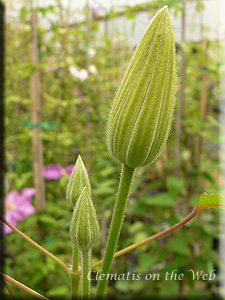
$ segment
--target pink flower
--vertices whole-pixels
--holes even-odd
[[[74,89],[74,94],[77,98],[81,98],[82,95],[80,90],[77,88]]]
[[[73,170],[74,166],[74,164],[69,165],[67,166],[63,169],[59,163],[57,164],[50,164],[43,167],[42,174],[45,179],[50,180],[56,180],[60,178],[62,176],[67,174],[71,174]],[[87,167],[87,172],[89,173],[90,171]]]
[[[84,81],[88,79],[88,71],[85,69],[81,69],[79,70],[73,66],[70,66],[69,71],[70,69],[70,73],[75,77],[78,78],[82,81]]]
[[[50,56],[52,57],[49,57],[45,60],[48,62],[55,62],[56,61],[56,57],[54,56]]]
[[[49,180],[55,180],[61,177],[62,173],[62,168],[60,164],[50,164],[46,166],[43,166],[42,174],[44,178],[45,178]]]
[[[50,66],[46,66],[45,71],[47,72],[56,71],[58,68],[58,66],[54,65],[48,65]]]
[[[14,190],[9,193],[6,198],[5,203],[5,219],[10,223],[15,226],[17,225],[17,221],[25,219],[27,216],[31,215],[35,212],[35,208],[31,205],[31,201],[33,196],[35,193],[35,189],[33,188],[23,188],[21,195],[18,191]],[[12,232],[12,229],[5,225],[4,226],[4,231],[6,234]]]
[[[58,69],[58,66],[55,64],[53,63],[56,62],[56,57],[50,57],[45,60],[49,63],[51,63],[45,67],[45,71],[47,72],[54,71]],[[54,64],[51,64],[52,63]]]

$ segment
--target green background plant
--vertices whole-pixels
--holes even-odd
[[[73,164],[80,152],[90,172],[90,179],[93,191],[93,198],[102,229],[102,239],[93,250],[93,262],[98,261],[104,247],[119,178],[120,167],[110,159],[106,148],[105,135],[105,126],[113,97],[132,54],[133,48],[120,32],[100,36],[98,21],[91,20],[89,31],[85,26],[64,26],[66,12],[57,0],[54,5],[45,8],[37,7],[41,79],[41,93],[43,112],[42,136],[44,156],[44,164],[59,163],[63,166]],[[167,145],[159,159],[152,165],[138,169],[126,213],[125,220],[119,241],[118,250],[167,228],[173,225],[190,213],[195,206],[199,196],[204,191],[208,193],[219,191],[218,183],[219,103],[219,67],[222,63],[221,56],[222,49],[219,42],[204,40],[198,43],[194,42],[177,43],[177,95],[179,95],[181,64],[180,48],[184,51],[186,59],[185,88],[184,89],[185,101],[183,106],[181,124],[182,132],[180,139],[181,147],[181,161],[178,174],[175,170],[174,148],[176,135],[174,122]],[[145,274],[153,272],[162,274],[173,269],[186,274],[184,281],[111,281],[108,287],[108,294],[117,298],[166,296],[173,297],[209,297],[218,292],[218,275],[213,282],[193,281],[188,270],[209,272],[214,269],[218,272],[219,263],[218,252],[218,212],[214,210],[207,210],[182,229],[164,238],[150,243],[116,259],[111,272],[118,273],[134,272]],[[30,76],[34,67],[30,62],[31,31],[30,26],[30,11],[27,1],[20,1],[23,5],[18,11],[18,16],[7,19],[6,105],[6,192],[33,186],[32,159],[32,129],[31,118],[32,102],[30,98]],[[65,198],[65,192],[69,176],[65,175],[56,181],[45,181],[46,197],[46,205],[43,213],[37,213],[18,223],[18,228],[68,264],[71,263],[72,247],[69,237],[69,228],[72,210]],[[70,282],[67,274],[52,261],[45,257],[14,233],[6,235],[6,268],[5,273],[49,297],[67,297],[70,293]],[[68,68],[73,65],[85,68],[94,64],[98,71],[98,75],[90,74],[88,80],[82,82],[71,75]],[[204,123],[200,118],[200,101],[203,83],[203,72],[207,69],[207,103]],[[195,165],[196,137],[200,132],[202,143],[198,164]],[[56,57],[57,71],[46,72],[48,57]],[[181,3],[177,1],[163,1],[177,12],[181,9]],[[44,240],[40,240],[38,233],[38,225],[41,221],[44,232]],[[127,18],[135,18],[136,10],[128,7]],[[25,293],[14,287],[17,295],[23,297]],[[160,1],[154,1],[154,10],[161,6]],[[87,55],[92,48],[97,52],[94,56]],[[43,20],[51,25],[46,29],[42,24]],[[65,29],[68,37],[65,43]],[[97,285],[93,279],[94,290]],[[208,59],[205,67],[206,52]]]

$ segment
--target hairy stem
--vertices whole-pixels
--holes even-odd
[[[78,297],[79,286],[80,274],[75,273],[71,273],[70,275],[71,279],[71,291],[72,299],[77,299]],[[74,244],[73,246],[72,263],[72,272],[76,272],[78,271],[78,267],[79,249]]]
[[[109,274],[111,267],[113,258],[117,244],[121,228],[125,210],[134,174],[135,169],[130,167],[126,165],[123,165],[122,170],[120,182],[116,201],[112,219],[108,237],[107,242],[105,254],[104,256],[102,269],[101,274]],[[96,298],[98,300],[103,298],[107,282],[107,278],[103,280],[99,280],[97,287]]]
[[[81,299],[88,300],[90,296],[90,281],[88,278],[88,274],[90,271],[90,265],[91,253],[91,249],[82,249],[82,269],[81,292]]]

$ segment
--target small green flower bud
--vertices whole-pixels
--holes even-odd
[[[91,249],[97,242],[99,238],[99,225],[98,223],[95,209],[89,193],[87,187],[84,188],[75,206],[72,218],[70,229],[70,236],[72,241],[75,245],[81,249]]]
[[[91,187],[87,171],[85,166],[80,155],[79,155],[76,162],[73,170],[70,177],[66,192],[66,198],[74,208],[75,205],[77,200],[81,194],[82,190],[86,186],[88,191],[91,197]]]
[[[168,11],[166,5],[153,18],[133,56],[130,64],[114,100],[108,121],[107,132],[107,144],[109,152],[112,158],[121,163],[133,167],[150,164],[159,156],[165,144],[170,130],[174,105],[175,77],[175,47],[173,33]]]

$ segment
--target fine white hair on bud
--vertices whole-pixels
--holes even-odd
[[[173,31],[166,5],[157,13],[150,23],[139,44],[132,58],[131,62],[123,79],[120,87],[115,97],[111,110],[107,126],[107,147],[112,158],[121,163],[133,167],[150,164],[159,156],[167,140],[169,133],[173,116],[175,93],[175,47]]]
[[[99,238],[99,226],[95,209],[89,193],[87,187],[84,187],[82,192],[77,202],[73,212],[70,228],[70,237],[73,243],[74,244],[81,249],[91,249],[97,242]]]
[[[79,155],[76,162],[68,183],[66,193],[66,198],[67,200],[71,205],[73,207],[75,206],[76,202],[80,195],[84,187],[86,186],[88,191],[91,197],[91,187],[88,175],[87,170],[80,155]]]

